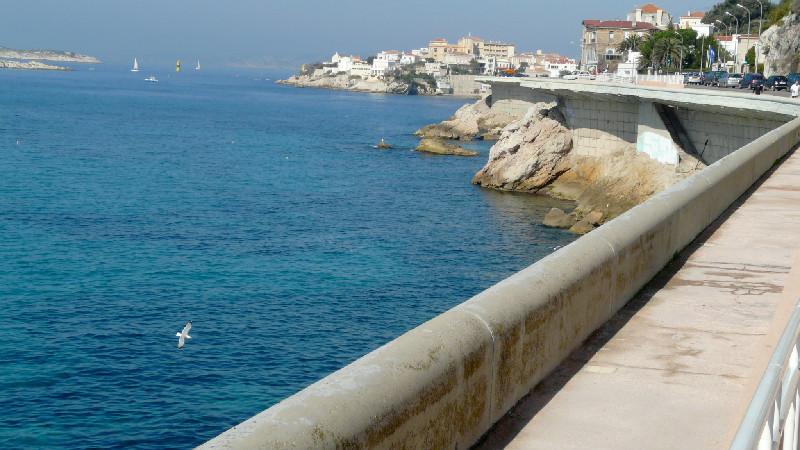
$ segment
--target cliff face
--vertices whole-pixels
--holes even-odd
[[[796,14],[789,14],[783,18],[783,25],[777,24],[772,26],[761,34],[760,43],[766,54],[766,58],[764,64],[764,75],[767,76],[778,74],[783,75],[790,73],[800,72],[800,17]]]

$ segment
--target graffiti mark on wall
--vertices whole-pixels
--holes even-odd
[[[652,158],[664,164],[678,164],[678,155],[676,147],[671,139],[652,132],[644,132],[639,137],[637,141],[637,150],[646,153]]]

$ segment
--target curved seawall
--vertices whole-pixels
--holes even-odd
[[[433,319],[204,444],[201,448],[466,448],[470,446],[589,335],[618,311],[631,297],[791,148],[800,142],[800,119],[794,119],[666,190],[556,252],[441,315]]]

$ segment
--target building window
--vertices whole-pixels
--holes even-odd
[[[614,39],[614,31],[609,31],[609,41],[613,41]]]

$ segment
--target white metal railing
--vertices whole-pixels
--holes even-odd
[[[614,73],[598,73],[596,76],[596,81],[616,83],[627,83],[631,84],[636,82],[636,76],[634,75],[627,76],[623,75],[619,75]]]
[[[661,82],[669,84],[683,84],[684,80],[682,75],[653,75],[639,74],[636,78],[637,83],[645,81],[646,82]]]
[[[800,333],[800,304],[795,309],[777,345],[767,368],[758,386],[730,448],[732,450],[755,450],[798,449],[798,406],[800,406],[800,395],[798,391],[798,380],[800,376],[798,369],[798,337]]]

